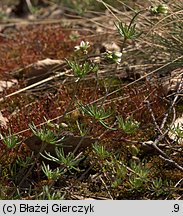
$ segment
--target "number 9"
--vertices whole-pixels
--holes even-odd
[[[179,212],[179,205],[178,204],[174,204],[174,212]]]

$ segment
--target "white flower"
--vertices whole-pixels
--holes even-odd
[[[154,6],[150,7],[150,12],[154,14],[165,14],[166,15],[167,14],[169,9],[167,5],[165,4],[161,4],[157,6]]]
[[[76,51],[80,50],[80,46],[76,45],[78,46],[75,46],[75,51]]]
[[[90,46],[88,41],[84,42],[85,41],[81,41],[80,46],[81,47],[86,48],[84,47],[89,47]]]
[[[121,58],[122,54],[122,53],[117,51],[113,53],[115,54],[114,55],[119,58]]]
[[[169,9],[167,5],[166,4],[162,4],[158,6],[158,12],[163,14],[167,14]]]
[[[81,41],[80,44],[81,45],[75,46],[75,51],[79,51],[79,50],[86,54],[87,54],[88,51],[87,50],[90,46],[89,42],[88,41],[84,42],[86,41]]]
[[[116,63],[119,64],[120,64],[122,55],[122,53],[117,51],[111,52],[113,51],[107,51],[106,55],[107,59],[111,60]]]

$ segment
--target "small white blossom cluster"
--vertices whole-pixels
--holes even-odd
[[[167,14],[169,9],[167,5],[165,4],[161,4],[157,6],[152,6],[150,9],[151,12],[155,14],[165,14],[166,15]]]
[[[88,41],[84,42],[86,41],[81,41],[80,44],[81,45],[75,46],[75,51],[80,51],[84,53],[85,54],[89,53],[88,52],[88,47],[89,49],[90,45]]]
[[[106,51],[105,56],[107,60],[109,60],[114,63],[120,64],[122,55],[122,53],[118,51]],[[86,41],[82,41],[81,40],[80,45],[75,46],[75,51],[80,51],[85,54],[89,53],[88,52],[88,48],[90,47],[90,43],[88,41],[84,42]]]
[[[120,64],[122,55],[122,53],[118,51],[107,51],[106,53],[106,57],[107,59],[112,61],[118,64]]]

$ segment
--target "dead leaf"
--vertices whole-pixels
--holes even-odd
[[[5,89],[9,88],[18,82],[16,81],[18,80],[13,79],[9,81],[4,81],[0,80],[0,92],[1,92]]]
[[[92,143],[96,142],[97,140],[98,139],[94,139],[88,136],[84,137],[80,136],[76,136],[70,133],[64,132],[66,133],[59,136],[57,138],[62,140],[56,145],[47,143],[41,141],[40,138],[34,135],[26,139],[24,142],[29,148],[37,154],[40,153],[41,150],[44,145],[45,147],[43,152],[46,151],[50,153],[54,156],[56,155],[55,150],[56,147],[63,147],[63,149],[66,156],[69,152],[73,152],[77,146],[81,143],[81,144],[76,152],[77,153],[84,149],[88,148],[86,147],[91,147]],[[62,141],[63,136],[64,138]]]
[[[103,46],[105,50],[108,51],[116,52],[120,52],[121,50],[120,46],[119,46],[114,42],[103,42],[102,44],[102,48]]]
[[[30,85],[34,83],[38,82],[50,76],[50,74],[52,74],[58,70],[58,67],[64,63],[66,61],[60,60],[53,60],[48,58],[43,60],[37,61],[37,62],[30,65],[29,65],[23,69],[20,70],[14,73],[13,76],[18,79],[23,78],[27,80],[27,84]]]
[[[4,127],[5,129],[7,126],[8,120],[5,116],[4,118],[1,112],[0,113],[0,126]]]
[[[163,85],[168,95],[169,92],[170,93],[177,91],[178,88],[180,83],[181,83],[182,79],[183,72],[183,68],[179,68],[174,70],[170,73],[170,76],[167,76],[161,80],[161,82]]]

